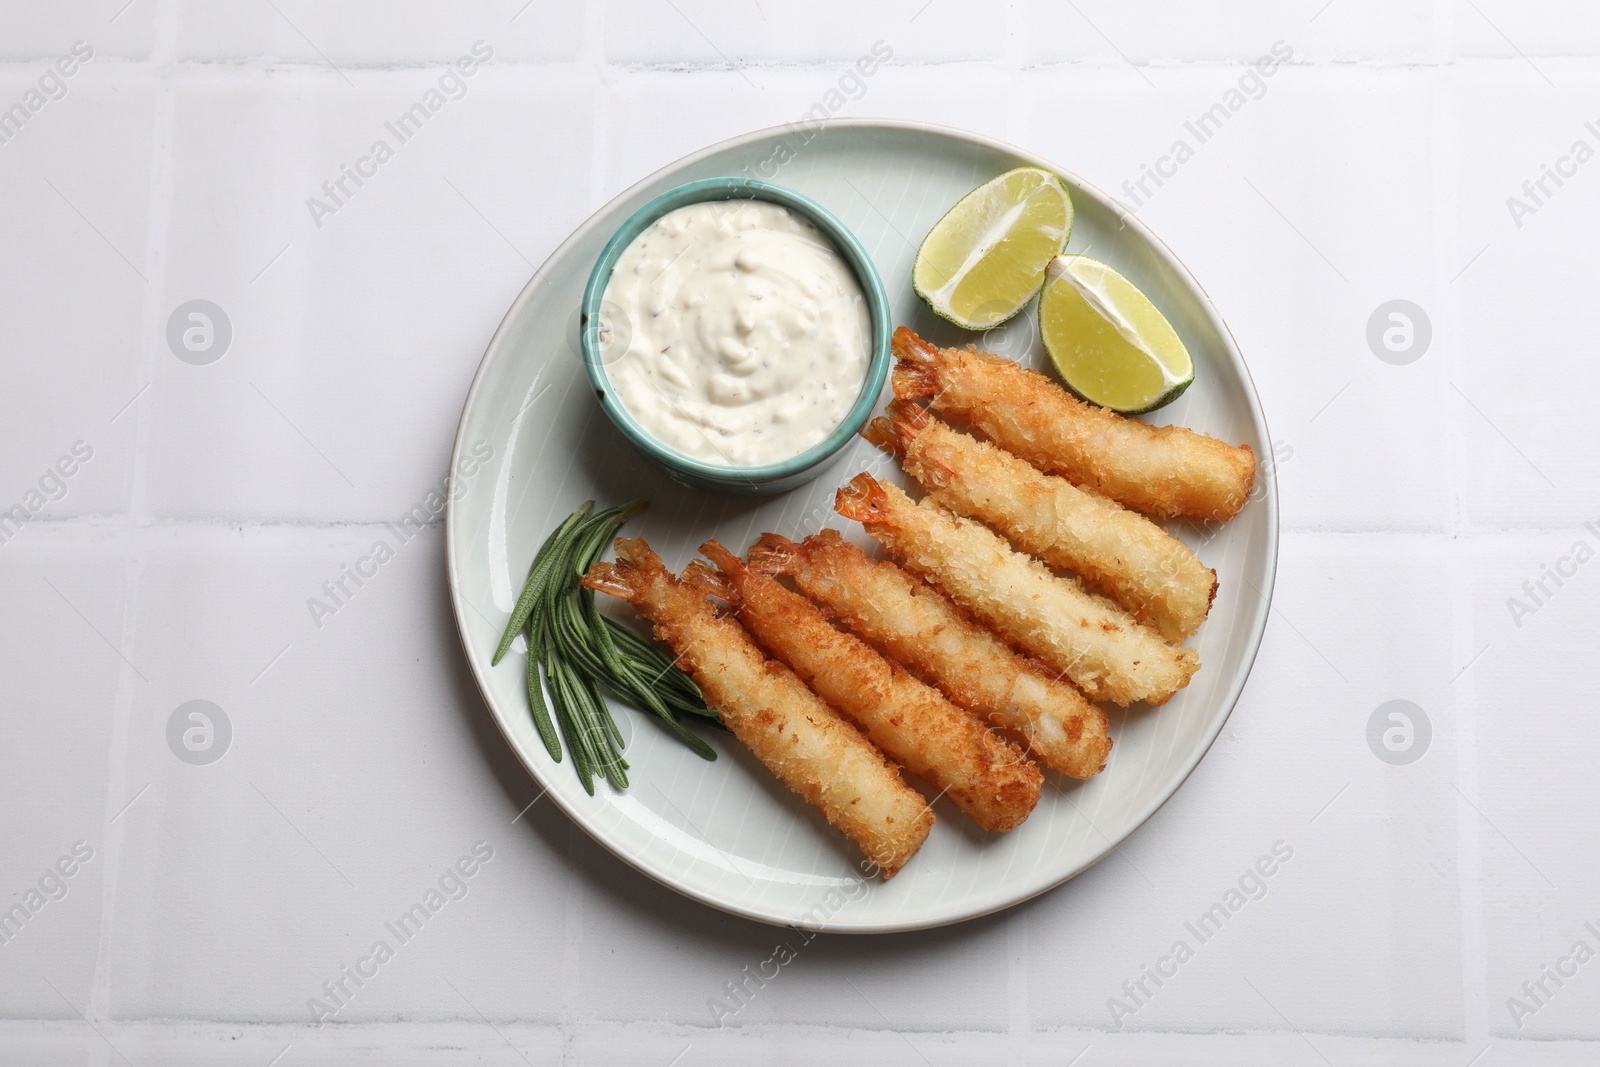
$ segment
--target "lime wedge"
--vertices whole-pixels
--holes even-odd
[[[1064,249],[1074,220],[1070,195],[1058,176],[1038,168],[1024,167],[1002,174],[962,197],[928,233],[918,251],[912,277],[914,291],[940,316],[968,330],[986,330],[1014,316],[1041,287],[1046,265]]]
[[[1081,255],[1062,255],[1051,260],[1039,302],[1040,336],[1047,352],[1066,385],[1081,398],[1123,414],[1138,414],[1158,408],[1177,398],[1194,380],[1194,367],[1187,349],[1164,315],[1140,290],[1109,265]]]

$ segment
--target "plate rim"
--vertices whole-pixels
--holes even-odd
[[[1145,825],[1183,786],[1212,748],[1234,712],[1259,655],[1275,592],[1280,538],[1279,500],[1275,461],[1258,459],[1257,476],[1267,488],[1260,502],[1267,508],[1266,581],[1259,594],[1265,604],[1247,637],[1249,648],[1221,701],[1227,707],[1167,791],[1150,802],[1115,840],[1108,840],[1097,854],[1050,882],[997,904],[967,909],[933,918],[851,924],[812,923],[714,897],[657,872],[613,843],[545,781],[543,770],[524,754],[507,729],[468,638],[465,600],[458,571],[457,499],[448,496],[445,515],[445,564],[458,640],[484,705],[510,750],[564,813],[597,843],[632,868],[668,889],[725,913],[769,925],[827,933],[869,935],[933,929],[976,919],[1014,907],[1055,889],[1093,867]],[[1050,171],[1096,197],[1173,266],[1219,329],[1228,359],[1244,386],[1250,417],[1268,451],[1273,443],[1254,379],[1229,325],[1199,280],[1164,240],[1097,185],[1031,151],[1001,139],[952,126],[918,120],[864,117],[834,117],[812,133],[835,127],[911,131],[935,135],[1013,157]],[[463,402],[447,469],[454,470],[467,451],[467,422],[511,325],[556,263],[598,226],[602,217],[649,186],[711,156],[777,136],[792,134],[800,124],[789,122],[725,138],[668,162],[609,198],[578,225],[539,265],[502,317],[484,351]]]

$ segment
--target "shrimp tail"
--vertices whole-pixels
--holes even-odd
[[[744,569],[744,565],[737,555],[732,552],[715,539],[711,539],[702,544],[699,548],[700,552],[714,563],[716,568],[724,574],[736,578]]]
[[[932,397],[939,393],[940,389],[936,372],[932,366],[903,359],[896,364],[892,377],[892,386],[896,397],[902,399],[912,399]]]
[[[615,563],[599,561],[593,564],[581,580],[581,584],[588,589],[600,592],[626,600],[631,600],[636,591],[636,587]]]
[[[887,496],[882,486],[871,474],[863,472],[852,479],[848,484],[837,491],[835,501],[835,510],[842,516],[863,523],[873,522],[879,520],[888,501]]]
[[[887,404],[886,413],[902,436],[908,440],[931,426],[934,420],[923,407],[898,398]]]
[[[938,349],[905,327],[898,327],[893,335],[892,352],[898,360],[892,376],[893,389],[897,398],[908,399],[931,397],[939,393],[938,367],[941,357]]]
[[[615,541],[616,563],[596,562],[580,581],[584,587],[633,602],[649,584],[649,580],[659,573],[667,573],[665,566],[659,557],[642,538],[620,538]]]
[[[735,555],[713,538],[699,547],[701,552],[712,561],[692,560],[683,571],[683,579],[699,592],[737,607],[741,599],[732,579],[743,570],[743,565]]]
[[[785,573],[794,567],[801,550],[799,545],[782,535],[764,532],[747,551],[748,566],[752,571],[769,576]]]
[[[940,356],[936,347],[906,327],[901,326],[896,328],[892,338],[891,351],[898,359],[922,363],[934,363]]]
[[[923,407],[908,400],[898,398],[890,402],[886,410],[887,422],[895,444],[891,452],[901,459],[907,470],[929,487],[942,487],[955,479],[957,473],[938,448],[917,447],[916,442],[923,433],[934,425],[935,420]]]
[[[862,436],[873,445],[888,453],[897,457],[903,457],[906,442],[899,432],[898,427],[885,417],[877,417],[872,420],[860,431]]]
[[[617,557],[620,562],[646,570],[656,568],[666,569],[660,559],[642,538],[619,538],[613,543]]]
[[[738,596],[730,582],[716,568],[702,560],[692,560],[685,568],[680,578],[698,593],[727,603],[737,605]]]
[[[886,416],[873,419],[861,432],[863,437],[882,450],[898,457],[905,456],[913,439],[931,424],[931,417],[919,406],[907,400],[895,399],[887,407]]]

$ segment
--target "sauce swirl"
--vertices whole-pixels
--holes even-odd
[[[821,442],[844,419],[858,397],[872,357],[870,308],[852,269],[827,237],[787,207],[764,201],[715,201],[684,206],[661,217],[624,249],[608,281],[599,327],[602,348],[608,351],[608,376],[616,396],[648,434],[670,449],[703,462],[734,468],[764,465],[792,458]]]

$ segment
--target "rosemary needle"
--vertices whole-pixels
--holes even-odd
[[[535,555],[526,582],[491,662],[497,664],[510,648],[518,632],[527,634],[529,653],[527,684],[532,719],[543,743],[554,761],[563,760],[563,742],[585,791],[593,795],[595,778],[606,778],[616,788],[628,787],[627,762],[622,755],[622,737],[603,695],[606,690],[656,716],[690,749],[708,761],[716,758],[715,750],[679,721],[682,713],[717,720],[717,713],[706,706],[698,686],[655,644],[599,611],[592,592],[580,586],[579,579],[599,557],[621,526],[645,507],[641,500],[595,513],[593,500],[585,503],[551,532]]]

